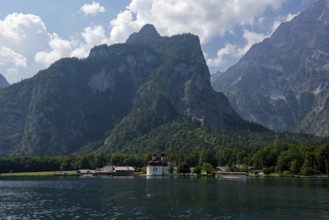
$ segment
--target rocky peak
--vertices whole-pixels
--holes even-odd
[[[310,112],[315,112],[324,96],[319,96],[328,88],[329,80],[329,46],[328,42],[329,36],[329,5],[328,0],[320,0],[315,2],[289,22],[281,24],[271,37],[258,44],[254,45],[238,63],[225,72],[212,77],[212,83],[215,90],[225,92],[236,111],[246,119],[258,122],[274,130],[287,131],[295,131],[298,127],[300,131],[309,133],[320,134],[315,130],[320,128],[315,128],[311,131],[307,129],[302,129],[301,124],[306,125],[305,119],[307,118],[308,124],[312,119],[317,120],[328,121],[328,118],[323,118],[308,116]],[[320,124],[316,122],[311,124]]]
[[[139,32],[136,32],[129,36],[129,37],[126,42],[127,43],[132,44],[143,43],[147,44],[151,44],[157,41],[160,37],[160,36],[156,29],[153,25],[149,24],[147,24],[143,26]]]
[[[153,27],[155,26],[151,24],[147,24],[143,26],[139,32],[139,34],[146,34],[154,36],[160,37],[160,36],[155,27]]]

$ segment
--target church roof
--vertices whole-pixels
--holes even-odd
[[[166,161],[156,160],[151,160],[147,162],[147,165],[150,166],[167,166],[168,165]]]

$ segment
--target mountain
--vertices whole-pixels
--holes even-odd
[[[185,34],[168,37],[160,37],[153,25],[145,25],[140,31],[130,36],[126,43],[109,46],[103,45],[93,48],[86,59],[66,58],[56,62],[30,79],[24,80],[6,88],[0,94],[0,154],[52,155],[65,154],[75,152],[89,152],[93,151],[104,152],[139,152],[158,147],[150,138],[158,137],[166,129],[170,134],[185,138],[190,134],[178,133],[178,131],[191,132],[188,128],[194,129],[201,128],[210,131],[221,131],[253,129],[263,129],[240,118],[230,105],[226,97],[221,93],[214,92],[210,83],[210,75],[200,45],[198,37],[190,34]],[[158,142],[161,148],[169,147],[169,136],[163,136],[164,138]],[[188,140],[182,140],[188,144]]]
[[[329,78],[329,0],[320,0],[310,5],[310,6],[289,22],[281,24],[271,37],[258,44],[254,45],[237,64],[233,66],[223,73],[215,74],[212,78],[212,84],[215,90],[224,92],[235,110],[245,119],[257,122],[274,130],[283,131],[294,131],[322,135],[329,135],[328,94]]]
[[[1,74],[0,75],[0,88],[4,88],[8,86],[9,86],[9,84],[5,77]]]

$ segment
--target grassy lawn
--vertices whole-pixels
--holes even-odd
[[[69,175],[76,174],[76,171],[44,171],[40,172],[25,172],[9,173],[1,173],[0,176],[18,176],[52,176],[56,175],[65,174]]]

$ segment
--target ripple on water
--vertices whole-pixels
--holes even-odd
[[[214,179],[167,179],[161,180],[127,179],[101,178],[87,179],[71,178],[63,179],[51,178],[37,180],[32,178],[19,180],[0,180],[0,219],[115,219],[218,219],[222,220],[237,219],[260,219],[264,218],[295,219],[326,219],[329,214],[329,186],[328,182],[311,182],[312,180],[300,180],[304,181],[310,181],[312,188],[300,184],[287,187],[287,180],[275,179],[275,181],[261,180],[250,181],[248,184],[227,182],[219,184]]]

